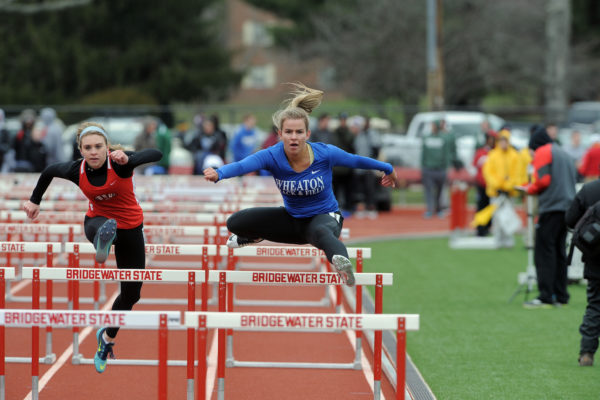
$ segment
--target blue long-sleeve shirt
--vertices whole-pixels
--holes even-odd
[[[225,165],[217,170],[220,180],[242,175],[261,169],[269,170],[274,178],[276,184],[282,195],[286,210],[295,218],[306,218],[339,210],[332,188],[332,167],[337,166],[343,166],[352,168],[371,169],[383,171],[387,174],[392,173],[393,169],[392,165],[369,158],[348,153],[332,145],[321,143],[310,143],[314,156],[314,161],[308,168],[301,172],[294,171],[287,160],[282,142],[255,153],[240,161]]]

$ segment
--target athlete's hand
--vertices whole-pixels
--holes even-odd
[[[400,185],[400,184],[394,169],[393,172],[389,174],[383,176],[382,181],[381,179],[381,184],[386,187],[392,187],[392,188],[401,186]]]
[[[218,174],[216,170],[212,168],[207,168],[203,170],[203,175],[204,173],[205,180],[213,182],[217,182],[219,178]]]
[[[128,159],[129,159],[127,155],[124,151],[120,150],[117,150],[110,152],[110,157],[112,161],[120,165],[124,165],[128,163]]]
[[[28,201],[23,204],[23,209],[26,213],[27,217],[31,219],[31,220],[35,220],[38,217],[40,209],[40,206],[31,202],[32,201]]]

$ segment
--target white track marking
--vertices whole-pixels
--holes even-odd
[[[211,399],[214,388],[217,367],[218,361],[218,340],[217,342],[218,334],[216,330],[215,330],[209,349],[208,363],[206,383],[206,399]]]

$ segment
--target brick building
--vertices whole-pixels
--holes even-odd
[[[230,101],[234,103],[265,103],[270,104],[281,101],[291,89],[285,82],[302,82],[308,86],[325,90],[328,98],[337,97],[341,94],[334,90],[334,69],[322,60],[313,59],[309,60],[303,60],[285,50],[275,47],[268,27],[292,23],[278,17],[274,14],[254,7],[241,0],[226,0],[225,42],[227,47],[233,54],[232,62],[234,69],[245,72],[239,90],[232,94]]]

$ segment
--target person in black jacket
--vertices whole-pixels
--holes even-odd
[[[545,129],[541,128],[534,132],[529,141],[529,148],[535,151],[532,162],[533,168],[533,182],[522,188],[530,195],[538,195],[538,210],[539,216],[535,234],[534,257],[539,293],[538,297],[523,304],[527,308],[550,308],[554,306],[566,305],[569,300],[569,294],[567,290],[567,269],[566,244],[567,228],[565,222],[565,214],[575,195],[576,173],[575,167],[571,160],[561,147],[552,141]]]
[[[579,329],[581,336],[579,362],[580,366],[592,366],[594,355],[599,346],[600,328],[600,259],[588,259],[583,255],[582,260],[584,264],[584,278],[587,279],[587,304],[583,319]],[[567,210],[565,217],[566,224],[572,230],[588,208],[600,200],[600,180],[596,180],[585,184],[577,194]]]

